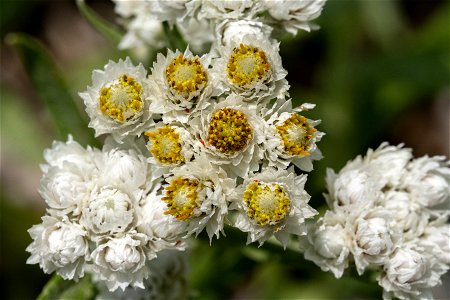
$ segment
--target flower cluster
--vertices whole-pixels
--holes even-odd
[[[379,272],[378,283],[384,289],[383,299],[432,299],[430,289],[440,283],[440,276],[450,268],[450,226],[448,222],[450,191],[450,162],[441,156],[413,158],[410,149],[383,143],[377,150],[369,150],[365,157],[358,157],[349,163],[337,174],[328,169],[327,178],[328,193],[326,198],[331,209],[322,217],[308,237],[309,242],[305,250],[305,258],[313,261],[324,271],[331,271],[338,279],[350,263],[354,263],[360,276],[368,267],[374,268]]]
[[[87,272],[110,291],[155,287],[166,275],[155,272],[156,265],[174,250],[184,250],[186,239],[205,231],[211,242],[214,236],[218,238],[228,224],[248,233],[248,243],[257,242],[261,245],[273,235],[286,247],[291,235],[306,235],[305,220],[318,213],[307,204],[310,197],[305,190],[306,174],[297,175],[294,166],[305,172],[313,170],[313,161],[321,159],[322,155],[316,144],[324,134],[315,128],[320,123],[305,116],[314,105],[309,103],[293,108],[288,92],[289,87],[279,53],[279,43],[271,35],[274,25],[294,33],[299,29],[310,29],[309,21],[318,16],[324,1],[281,2],[277,6],[271,1],[118,1],[116,8],[120,15],[132,18],[122,44],[135,43],[140,36],[153,43],[155,35],[143,33],[153,30],[153,21],[177,24],[206,23],[212,35],[213,48],[201,57],[190,51],[195,47],[158,54],[149,74],[142,64],[134,65],[130,59],[108,62],[103,70],[93,70],[92,85],[80,94],[96,136],[106,137],[103,149],[84,148],[70,138],[67,143],[55,142],[52,149],[46,151],[40,192],[50,208],[42,223],[29,229],[34,242],[26,249],[32,254],[28,263],[39,263],[44,272],[56,272],[66,279],[78,279]]]

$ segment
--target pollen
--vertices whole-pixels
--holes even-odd
[[[199,199],[198,192],[201,187],[199,180],[180,177],[172,180],[169,186],[165,188],[165,197],[162,197],[162,199],[167,205],[168,209],[164,214],[169,214],[173,216],[178,220],[185,221],[190,219],[193,215],[195,210],[199,205]]]
[[[283,220],[288,213],[290,209],[291,202],[283,187],[275,183],[265,183],[257,181],[248,184],[242,198],[247,205],[247,213],[248,217],[256,221],[261,226],[270,225],[274,225]]]
[[[246,115],[241,111],[231,108],[222,108],[212,114],[208,131],[207,142],[222,153],[230,155],[243,150],[248,144],[253,137],[253,130],[247,119]]]
[[[266,53],[258,48],[242,44],[240,46],[233,49],[233,52],[229,60],[227,67],[227,72],[229,80],[234,84],[245,89],[251,89],[256,83],[265,81],[270,75],[270,64],[268,59]]]
[[[100,111],[105,115],[118,122],[122,123],[132,118],[143,109],[143,102],[141,98],[142,87],[135,79],[128,75],[123,74],[120,78],[109,85],[102,87],[99,98],[98,97]]]
[[[170,126],[163,126],[165,127],[160,127],[152,131],[143,133],[149,138],[148,149],[149,151],[158,162],[165,165],[172,165],[180,163],[184,161],[184,157],[181,152],[182,150],[182,141],[179,134],[175,129]]]
[[[306,156],[310,155],[309,148],[310,150],[310,143],[312,139],[314,134],[317,130],[312,126],[306,118],[295,113],[280,125],[275,127],[279,134],[284,145],[285,152],[293,156]]]
[[[198,57],[191,59],[185,58],[183,54],[180,54],[169,63],[166,69],[166,79],[171,91],[185,98],[191,98],[199,95],[205,86],[208,80],[208,77],[206,72]]]

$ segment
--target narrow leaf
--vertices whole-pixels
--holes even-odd
[[[163,28],[168,44],[168,48],[169,48],[174,51],[178,49],[178,50],[183,51],[187,48],[187,44],[178,30],[176,26],[170,26],[167,21],[163,22]]]
[[[82,143],[87,143],[94,146],[98,144],[94,137],[91,129],[89,129],[70,93],[66,83],[61,75],[50,54],[46,48],[37,40],[24,34],[16,33],[7,35],[6,42],[11,45],[16,49],[28,75],[39,97],[45,104],[50,113],[61,139],[67,139],[68,134],[72,134],[76,140]]]
[[[37,298],[37,300],[56,300],[54,299],[63,300],[76,300],[74,299],[87,300],[94,299],[97,293],[96,287],[91,281],[90,276],[86,276],[81,279],[77,282],[69,280],[65,280],[59,276],[55,274],[47,283],[44,287],[41,293]]]
[[[121,30],[101,17],[93,10],[88,6],[86,5],[85,0],[76,0],[76,3],[79,9],[82,14],[91,25],[100,33],[111,41],[116,45],[121,41],[123,34]]]

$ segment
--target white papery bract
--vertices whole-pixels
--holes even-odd
[[[273,235],[286,247],[289,241],[289,234],[293,234],[299,236],[305,235],[307,231],[305,221],[318,213],[307,204],[310,198],[308,194],[304,189],[304,185],[306,181],[306,175],[295,175],[293,167],[287,170],[278,170],[274,168],[267,168],[258,173],[245,178],[243,184],[237,189],[237,195],[230,208],[238,211],[236,220],[233,225],[244,232],[248,232],[247,243],[258,241],[260,246]]]
[[[441,156],[430,157],[424,156],[409,163],[407,167],[408,171],[402,179],[402,185],[411,195],[414,201],[424,207],[433,207],[442,204],[447,208],[449,207],[450,191],[449,187],[450,185],[450,162],[445,157]]]
[[[226,19],[250,19],[254,17],[261,9],[261,5],[258,1],[248,0],[225,0],[221,1],[211,0],[202,0],[202,5],[198,14],[198,18],[206,18],[220,21]]]
[[[269,166],[274,166],[278,168],[287,168],[291,162],[303,171],[313,171],[313,161],[322,159],[323,157],[316,143],[319,142],[324,134],[314,127],[321,122],[318,120],[310,120],[299,114],[300,113],[312,109],[316,105],[307,103],[303,104],[297,108],[292,109],[291,99],[281,103],[275,103],[271,109],[264,110],[262,113],[268,125],[266,135],[267,139],[264,145],[265,149],[264,156]]]
[[[260,21],[243,19],[235,20],[230,20],[226,19],[217,25],[215,31],[215,40],[216,44],[213,46],[213,50],[219,50],[223,47],[228,46],[235,40],[239,41],[243,39],[245,35],[249,35],[259,40],[270,39],[273,28]]]
[[[326,0],[298,0],[294,1],[290,0],[264,0],[263,3],[269,14],[273,19],[273,25],[283,27],[286,31],[296,35],[299,29],[301,30],[310,31],[319,28],[310,22],[320,16],[322,10]]]
[[[72,279],[77,280],[84,276],[85,268],[85,262],[89,252],[88,247],[87,234],[83,227],[78,224],[72,223],[66,220],[62,220],[52,216],[43,216],[41,224],[35,225],[28,230],[33,242],[25,249],[32,254],[27,260],[27,264],[39,264],[45,273],[51,273],[56,271],[62,278],[70,280]]]
[[[332,211],[327,211],[324,216],[319,219],[314,229],[315,231],[308,235],[307,238],[303,239],[304,243],[300,245],[304,250],[304,257],[318,265],[323,271],[331,271],[336,278],[340,278],[347,267],[349,263],[349,257],[352,240],[351,230],[342,214],[337,214]]]
[[[256,171],[259,167],[259,163],[262,158],[261,144],[265,139],[264,120],[259,116],[256,106],[245,103],[242,97],[232,94],[225,99],[222,99],[216,104],[207,108],[193,118],[190,124],[193,132],[197,135],[200,141],[197,145],[197,151],[206,154],[209,161],[214,164],[219,165],[231,176],[234,174],[242,177],[246,175],[251,171]]]
[[[187,123],[191,114],[207,107],[212,96],[221,93],[214,87],[217,85],[214,81],[209,71],[209,67],[211,63],[211,56],[207,54],[201,57],[193,55],[188,48],[182,53],[178,50],[173,52],[169,49],[166,56],[159,53],[156,60],[153,65],[149,83],[151,87],[151,101],[150,110],[161,114],[165,123],[178,122]]]
[[[89,126],[95,130],[96,137],[103,134],[111,134],[120,143],[126,136],[138,136],[142,133],[143,129],[153,123],[153,115],[149,108],[150,103],[148,98],[149,92],[145,69],[142,64],[134,66],[128,57],[124,60],[120,59],[117,63],[112,61],[107,64],[103,70],[94,70],[92,76],[92,86],[88,86],[87,91],[79,93],[86,106],[86,111],[90,118]]]
[[[397,249],[388,262],[384,265],[383,270],[378,279],[379,284],[383,287],[383,299],[390,299],[396,298],[400,299],[434,299],[430,289],[441,283],[440,276],[448,270],[448,266],[436,259],[431,252],[432,248],[420,246],[414,243],[410,243],[403,245]]]
[[[186,237],[193,234],[197,235],[205,229],[211,241],[214,235],[218,238],[223,229],[224,223],[224,219],[228,212],[228,201],[232,197],[236,183],[234,179],[228,178],[227,174],[222,169],[211,164],[205,156],[197,157],[193,162],[189,162],[180,167],[175,168],[170,172],[171,176],[166,179],[167,183],[164,188],[161,200],[165,202],[167,206],[164,213],[173,216],[172,220],[182,227]]]
[[[149,271],[146,265],[147,255],[146,257],[145,247],[148,241],[148,237],[144,234],[131,231],[125,235],[120,237],[108,237],[103,241],[99,241],[90,256],[93,263],[93,280],[97,281],[100,280],[105,283],[109,290],[113,291],[120,287],[123,291],[128,286],[144,288],[143,281],[148,277]]]
[[[358,216],[353,222],[352,219],[346,221],[352,223],[352,231],[353,236],[351,248],[357,270],[360,275],[364,272],[365,268],[370,264],[381,265],[385,263],[392,252],[395,248],[400,237],[400,233],[391,221],[392,217],[391,212],[383,208],[379,207],[366,211],[357,213]]]
[[[177,251],[167,250],[159,253],[157,258],[148,262],[148,266],[151,271],[148,278],[144,282],[145,289],[127,287],[125,290],[117,290],[111,293],[103,284],[99,285],[100,293],[97,295],[96,300],[126,300],[130,299],[137,300],[176,300],[186,298],[187,290],[186,286],[188,266],[187,255]]]
[[[288,93],[289,85],[286,79],[287,71],[283,68],[281,58],[279,54],[279,43],[265,38],[260,34],[253,34],[249,33],[244,35],[237,35],[226,41],[226,45],[217,45],[216,51],[221,56],[213,61],[213,74],[223,90],[230,91],[243,97],[244,101],[264,102],[273,99],[284,99]]]

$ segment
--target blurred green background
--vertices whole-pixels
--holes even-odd
[[[308,176],[307,190],[312,195],[311,206],[323,211],[324,174],[327,167],[338,170],[349,160],[384,141],[394,144],[402,143],[414,149],[414,155],[449,155],[449,10],[449,1],[376,1],[331,1],[327,3],[321,16],[316,22],[322,29],[310,33],[302,32],[295,37],[286,35],[281,42],[281,54],[291,88],[291,95],[296,103],[310,102],[318,105],[307,117],[323,120],[318,129],[326,133],[319,146],[325,157]],[[40,222],[40,218],[45,212],[45,204],[37,192],[40,176],[39,164],[43,163],[42,152],[55,139],[61,139],[43,102],[27,75],[15,49],[6,43],[10,32],[23,32],[37,38],[48,48],[82,115],[86,119],[81,99],[76,95],[91,83],[92,69],[101,68],[110,59],[116,59],[125,55],[117,51],[115,45],[96,32],[81,15],[73,1],[14,1],[3,0],[0,5],[1,55],[1,211],[0,298],[5,299],[34,299],[50,276],[42,273],[38,266],[25,264],[28,254],[25,249],[31,241],[26,229]],[[192,252],[190,280],[194,299],[380,299],[381,292],[370,276],[358,277],[352,268],[339,280],[304,259],[294,251],[280,251],[272,245],[244,247],[246,241],[241,234],[229,230],[227,237],[213,242],[212,248],[205,240],[200,239]],[[88,4],[107,20],[114,22],[113,4],[107,1],[92,1]],[[435,290],[436,299],[449,299],[448,276],[444,277],[447,285]]]

